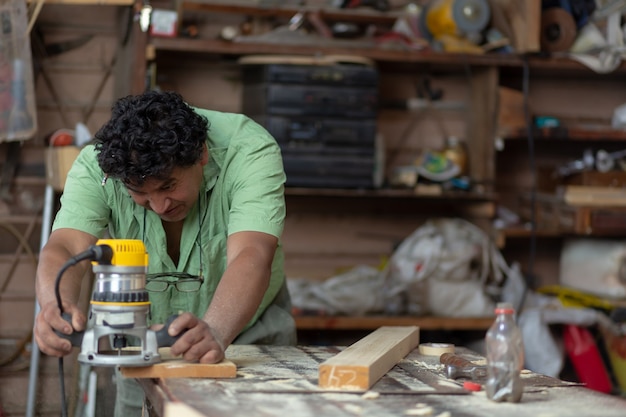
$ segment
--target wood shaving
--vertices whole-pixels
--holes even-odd
[[[444,364],[440,364],[432,365],[422,361],[413,361],[414,363],[422,368],[435,371],[440,371],[444,368]]]
[[[442,379],[442,380],[437,381],[437,384],[442,386],[454,388],[459,388],[457,387],[462,386],[458,383]]]
[[[280,380],[276,380],[270,381],[271,383],[278,384],[291,384],[296,380],[294,379],[284,379]]]
[[[345,407],[346,410],[352,413],[357,414],[362,414],[363,410],[361,406],[356,405],[352,404],[346,404]]]
[[[379,397],[380,395],[380,393],[379,392],[371,391],[366,391],[361,397],[361,398],[366,399],[375,399]]]
[[[436,416],[437,417],[451,417],[452,415],[449,411],[445,411],[441,413]]]
[[[427,405],[423,403],[419,403],[415,405],[415,408],[410,409],[406,410],[404,414],[406,415],[419,416],[428,416],[432,415],[433,411],[434,411],[432,407]]]

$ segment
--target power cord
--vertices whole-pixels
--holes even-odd
[[[524,102],[524,114],[526,125],[527,140],[528,144],[529,165],[531,177],[530,208],[530,219],[531,225],[529,241],[529,252],[528,269],[526,277],[524,281],[524,289],[516,310],[517,314],[518,321],[520,316],[530,287],[534,288],[535,284],[534,266],[536,254],[536,199],[537,187],[536,168],[534,138],[532,123],[529,107],[529,84],[530,82],[528,57],[524,55],[523,62],[522,86]]]
[[[57,275],[55,281],[55,294],[57,305],[62,316],[64,314],[60,292],[60,282],[63,275],[69,268],[85,260],[93,260],[102,263],[110,263],[113,256],[113,251],[111,247],[107,245],[92,245],[85,251],[71,258],[62,266]],[[58,362],[58,367],[61,397],[62,417],[67,417],[68,413],[66,399],[64,376],[64,362],[63,357],[59,357]]]

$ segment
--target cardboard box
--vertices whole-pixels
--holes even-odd
[[[82,148],[75,146],[59,146],[57,147],[48,147],[45,152],[46,172],[46,177],[47,183],[53,187],[55,191],[63,191],[67,175],[74,161]]]

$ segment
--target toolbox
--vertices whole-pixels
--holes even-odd
[[[242,92],[242,111],[267,129],[277,141],[281,148],[288,186],[343,188],[373,188],[375,182],[378,97],[378,73],[375,66],[333,63],[307,65],[278,63],[242,64],[243,87]]]

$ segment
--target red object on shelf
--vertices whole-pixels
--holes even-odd
[[[610,393],[612,389],[612,384],[606,368],[593,337],[589,330],[583,327],[574,325],[565,325],[563,333],[565,348],[578,376],[579,380],[587,386],[587,388],[604,393]]]

